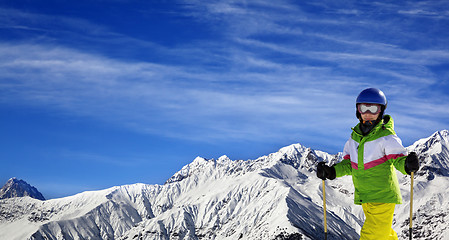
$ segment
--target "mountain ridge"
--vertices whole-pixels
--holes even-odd
[[[26,197],[0,200],[0,239],[177,239],[323,239],[324,233],[322,218],[322,193],[321,180],[315,177],[316,162],[323,161],[332,163],[341,160],[341,153],[333,155],[305,147],[300,144],[292,144],[272,153],[253,160],[232,160],[225,156],[216,159],[197,158],[177,172],[163,185],[133,184],[113,187],[105,190],[85,192],[64,198],[41,201]],[[444,173],[449,163],[447,150],[449,139],[447,129],[435,133],[427,138],[419,140],[406,149],[418,152],[422,163],[422,173],[415,175],[415,206],[414,235],[423,239],[445,239],[449,230],[449,216],[447,203],[448,191],[440,187],[449,185],[449,179]],[[363,211],[353,203],[353,187],[350,175],[333,181],[326,181],[327,206],[329,239],[357,239],[363,220]],[[403,205],[397,205],[393,227],[401,238],[408,237],[408,205],[410,177],[402,175],[398,177],[404,201]]]

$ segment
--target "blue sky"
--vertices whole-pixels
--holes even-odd
[[[394,117],[397,134],[406,146],[439,130],[448,129],[449,110],[449,3],[445,1],[238,1],[227,0],[207,1],[123,1],[119,0],[67,1],[16,1],[0,1],[0,158],[2,162],[0,181],[5,183],[11,176],[23,179],[40,189],[46,198],[62,197],[84,191],[140,182],[160,185],[173,174],[196,157],[215,158],[226,155],[233,159],[254,159],[294,143],[331,153],[340,152],[356,122],[354,98],[366,87],[377,87],[384,91],[389,101],[387,112]]]

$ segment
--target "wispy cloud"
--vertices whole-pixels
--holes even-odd
[[[27,14],[6,10],[0,13],[9,23],[2,24],[1,28],[20,28],[46,31],[60,31],[84,42],[102,43],[125,46],[132,56],[142,49],[151,53],[149,57],[122,58],[115,52],[110,55],[105,51],[93,51],[88,47],[48,41],[40,42],[34,41],[15,43],[4,41],[0,46],[0,70],[2,74],[0,85],[0,101],[4,104],[30,104],[58,109],[66,113],[110,121],[141,131],[172,137],[198,140],[249,139],[282,139],[291,134],[316,136],[318,142],[331,132],[341,139],[348,137],[345,129],[354,123],[354,100],[357,93],[364,88],[374,85],[383,89],[392,100],[388,110],[398,113],[403,125],[412,128],[424,121],[432,130],[446,127],[442,118],[434,119],[431,113],[414,116],[407,113],[417,109],[421,112],[431,108],[443,117],[447,117],[447,94],[433,91],[439,80],[430,67],[449,61],[449,50],[427,46],[417,49],[409,49],[401,40],[386,41],[390,36],[371,37],[370,26],[380,23],[384,19],[366,18],[356,23],[350,20],[365,9],[337,9],[329,15],[318,15],[292,3],[275,4],[265,1],[242,3],[231,1],[200,2],[188,1],[189,12],[183,13],[212,28],[216,24],[216,38],[199,40],[169,47],[111,31],[108,27],[75,18],[64,18],[49,30],[44,27],[61,16],[48,16],[37,14]],[[435,96],[435,100],[422,101],[422,97]],[[382,23],[384,27],[396,24],[387,21]],[[30,24],[33,20],[44,24]],[[405,10],[411,16],[412,10]]]
[[[449,15],[449,11],[447,8],[448,5],[446,1],[442,0],[444,1],[438,0],[440,1],[436,1],[428,2],[426,1],[413,3],[409,3],[405,8],[399,9],[398,9],[397,13],[412,17],[427,18],[444,19],[448,19]]]
[[[41,32],[42,34],[33,36],[39,36],[36,40],[53,37],[57,35],[62,36],[73,35],[82,36],[83,33],[91,36],[96,34],[105,35],[109,35],[114,34],[106,27],[83,19],[59,15],[52,15],[37,13],[10,8],[0,8],[0,20],[1,18],[0,28],[15,30],[13,29],[33,30],[32,34],[36,34],[36,32]]]
[[[318,91],[307,92],[307,88],[301,91],[289,90],[289,84],[309,86],[308,79],[295,79],[294,69],[289,71],[284,75],[279,75],[283,68],[267,74],[250,74],[237,71],[228,75],[212,72],[195,72],[187,68],[146,63],[131,63],[108,59],[67,49],[27,45],[14,46],[2,45],[0,50],[5,53],[0,60],[0,66],[5,80],[1,84],[3,103],[18,103],[43,105],[86,116],[104,119],[115,119],[148,131],[182,137],[193,137],[196,131],[209,131],[208,137],[228,138],[228,134],[248,138],[259,136],[265,124],[284,126],[275,122],[287,117],[291,122],[300,114],[306,114],[304,110],[315,104],[312,99],[327,98]],[[253,60],[251,64],[264,67],[273,65],[267,61]],[[269,121],[269,115],[278,116]],[[279,79],[288,85],[279,84]],[[160,129],[161,123],[166,128]],[[238,124],[234,120],[240,120]]]

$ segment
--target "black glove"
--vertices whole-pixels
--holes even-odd
[[[419,163],[418,158],[415,152],[411,152],[407,157],[405,161],[405,170],[410,176],[411,172],[415,172],[419,170]]]
[[[326,163],[322,162],[319,162],[317,166],[317,177],[323,180],[326,180],[326,178],[332,180],[336,178],[336,172],[334,166],[330,167],[324,164]]]

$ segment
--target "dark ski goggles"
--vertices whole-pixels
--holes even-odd
[[[381,106],[377,104],[370,104],[362,103],[357,105],[357,110],[358,108],[359,113],[364,114],[370,112],[368,113],[374,114],[378,114],[381,110]]]

